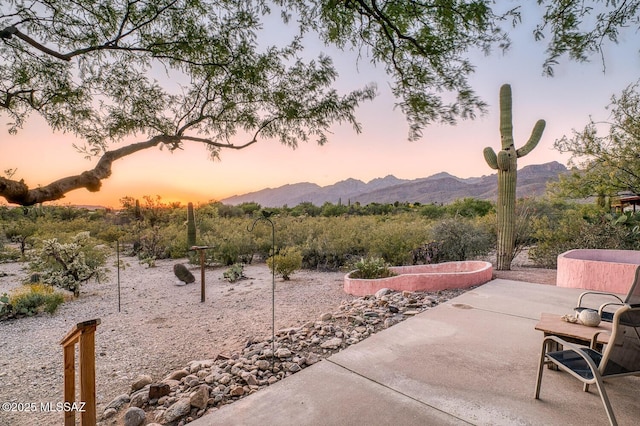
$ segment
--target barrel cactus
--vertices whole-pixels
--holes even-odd
[[[534,149],[540,140],[545,127],[545,120],[537,120],[528,142],[522,147],[516,150],[513,138],[512,113],[512,97],[510,85],[506,84],[500,88],[500,120],[501,150],[496,154],[492,148],[488,147],[483,150],[485,160],[491,168],[498,171],[498,197],[496,209],[497,213],[497,270],[510,270],[515,250],[515,229],[516,215],[515,211],[517,174],[517,159],[526,155]]]
[[[179,263],[174,265],[173,269],[175,274],[178,279],[186,284],[189,284],[195,282],[195,278],[193,275],[184,264]]]

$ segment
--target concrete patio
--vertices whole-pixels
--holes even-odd
[[[540,400],[533,399],[537,364],[541,349],[542,333],[533,329],[542,312],[561,314],[571,313],[581,290],[497,279],[381,332],[265,389],[192,422],[192,426],[231,425],[503,425],[607,425],[608,421],[599,395],[594,385],[588,393],[583,392],[581,383],[567,374],[545,369]],[[605,385],[620,425],[636,425],[640,416],[640,377],[627,377],[609,381]]]

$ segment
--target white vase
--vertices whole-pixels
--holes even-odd
[[[585,309],[580,312],[579,317],[580,322],[584,325],[589,326],[595,327],[599,325],[601,321],[600,314],[599,316],[598,311],[589,309]]]

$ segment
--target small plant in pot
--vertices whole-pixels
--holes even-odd
[[[373,257],[368,257],[366,258],[362,258],[352,266],[355,270],[350,274],[350,278],[363,279],[374,279],[391,277],[397,275],[389,269],[389,265],[383,258]]]

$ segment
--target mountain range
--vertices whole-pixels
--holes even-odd
[[[268,188],[242,195],[236,195],[220,201],[225,204],[237,205],[246,202],[255,202],[264,207],[294,206],[304,202],[310,202],[318,206],[328,202],[335,204],[340,202],[344,204],[358,202],[364,205],[371,203],[418,202],[423,204],[432,203],[440,203],[447,204],[461,198],[470,197],[495,201],[497,197],[497,173],[480,177],[460,178],[445,172],[441,172],[432,176],[410,180],[400,179],[390,175],[383,178],[376,178],[367,183],[360,180],[350,178],[325,187],[313,183],[305,182],[285,185],[277,188]],[[518,170],[516,197],[543,195],[548,181],[557,180],[559,175],[568,171],[564,165],[554,161],[543,164],[526,166]]]

